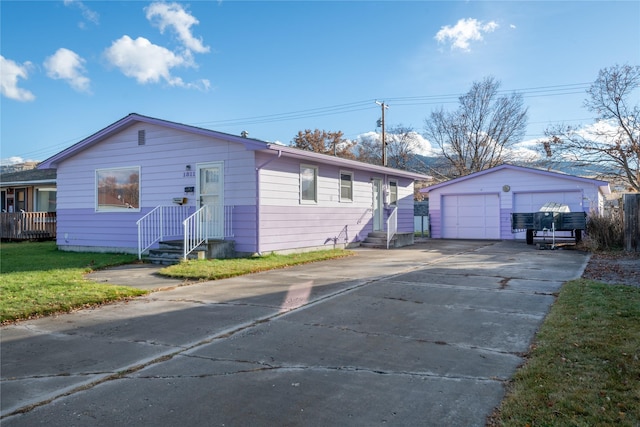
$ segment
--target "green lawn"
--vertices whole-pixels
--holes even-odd
[[[213,280],[226,278],[296,265],[354,255],[353,251],[334,249],[284,255],[272,254],[260,257],[254,257],[230,259],[192,260],[161,269],[160,274],[171,277],[198,280]]]
[[[78,253],[58,251],[54,242],[24,242],[20,243],[1,243],[0,248],[0,322],[4,322],[62,312],[106,302],[145,294],[145,291],[128,287],[100,284],[84,279],[84,274],[93,270],[115,265],[130,263],[136,260],[136,256],[119,254]]]
[[[72,310],[97,304],[141,295],[148,292],[129,287],[100,284],[83,278],[86,273],[109,266],[125,264],[137,261],[135,256],[122,254],[82,253],[58,251],[54,242],[24,242],[20,243],[1,243],[0,248],[0,319],[2,323]],[[213,280],[322,260],[353,255],[352,251],[338,250],[326,250],[306,253],[222,260],[193,260],[164,268],[161,273],[168,276],[199,280]]]
[[[640,288],[620,285],[612,286],[593,281],[581,279],[566,283],[562,288],[558,298],[537,335],[536,340],[526,364],[518,370],[497,416],[491,421],[491,425],[517,426],[640,426]]]

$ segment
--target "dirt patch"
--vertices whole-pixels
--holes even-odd
[[[640,253],[618,252],[609,252],[605,253],[593,253],[589,262],[582,276],[584,278],[611,284],[623,284],[633,286],[640,287]]]

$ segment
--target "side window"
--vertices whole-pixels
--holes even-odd
[[[397,206],[398,198],[398,190],[397,181],[389,181],[389,187],[390,205]]]
[[[317,203],[317,187],[318,169],[316,166],[302,165],[300,167],[300,203]]]
[[[56,197],[57,193],[55,188],[36,188],[36,202],[35,211],[40,212],[56,212]]]
[[[140,184],[140,167],[124,167],[120,168],[100,169],[96,170],[96,211],[117,211],[134,209],[139,210],[140,206],[139,204],[140,196],[139,192]]]
[[[340,202],[353,202],[353,173],[349,172],[341,171],[340,174]]]

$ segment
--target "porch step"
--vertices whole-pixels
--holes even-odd
[[[148,254],[144,259],[154,264],[169,265],[177,264],[182,261],[183,251],[183,241],[178,240],[172,241],[164,241],[159,243],[159,248],[149,250]],[[233,241],[210,241],[209,243],[203,244],[198,247],[187,256],[188,259],[198,259],[198,252],[204,252],[206,258],[232,258],[235,254]]]
[[[367,237],[360,245],[361,247],[381,249],[387,249],[387,232],[377,232],[370,232]],[[395,237],[390,240],[389,246],[390,248],[395,246]]]
[[[145,259],[153,264],[168,265],[178,264],[182,260],[183,252],[183,241],[166,241],[159,243],[159,248],[155,249],[150,249]],[[201,246],[188,255],[188,259],[197,259],[198,255],[197,254],[198,251],[206,251],[206,247]]]

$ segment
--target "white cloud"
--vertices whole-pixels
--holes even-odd
[[[543,139],[532,139],[528,140],[522,141],[516,144],[511,148],[507,150],[506,155],[516,159],[533,161],[541,158],[539,151]]]
[[[109,62],[119,68],[126,76],[135,78],[138,82],[143,84],[150,83],[156,83],[163,79],[171,85],[182,85],[182,79],[171,76],[171,69],[178,66],[184,66],[186,62],[184,58],[161,46],[153,44],[146,38],[138,37],[135,41],[126,35],[112,43],[111,47],[107,48],[105,52],[106,57]]]
[[[200,23],[194,16],[190,14],[178,3],[171,3],[155,2],[146,8],[146,15],[147,19],[160,29],[160,33],[164,33],[165,29],[169,28],[174,31],[179,39],[187,49],[200,53],[205,53],[210,51],[210,47],[203,45],[202,39],[194,37],[191,31],[192,26]]]
[[[434,38],[440,43],[444,43],[451,42],[451,50],[458,49],[468,52],[470,50],[470,41],[483,41],[483,33],[489,33],[494,31],[498,28],[498,24],[494,21],[484,23],[473,18],[461,19],[454,26],[443,26]]]
[[[18,78],[26,79],[28,76],[28,71],[33,65],[28,61],[21,65],[0,55],[0,93],[4,96],[8,98],[20,101],[31,101],[35,99],[35,95],[28,90],[18,87]]]
[[[64,48],[59,48],[55,54],[45,59],[44,66],[50,78],[66,80],[72,88],[80,92],[89,92],[90,79],[84,75],[86,71],[84,67],[85,60],[71,50]]]
[[[595,141],[601,143],[613,143],[618,135],[620,135],[622,128],[613,122],[606,120],[600,120],[592,124],[586,125],[575,131],[575,133],[583,138]]]
[[[27,161],[21,157],[15,156],[11,157],[5,158],[4,159],[0,159],[0,166],[5,166],[23,163]]]
[[[104,51],[106,59],[128,77],[135,78],[140,84],[157,83],[163,80],[172,86],[208,91],[211,85],[208,79],[202,79],[188,83],[183,81],[180,77],[173,76],[171,72],[173,68],[182,66],[186,67],[193,66],[190,55],[185,56],[179,55],[161,46],[153,44],[146,38],[140,37],[134,40],[126,35],[113,42],[111,46]]]
[[[100,24],[99,23],[99,14],[88,7],[80,0],[64,0],[64,5],[68,7],[75,7],[79,8],[81,12],[84,19],[96,25]],[[82,28],[84,28],[84,21],[78,24]]]
[[[408,136],[412,143],[412,147],[415,153],[424,156],[433,156],[435,153],[430,142],[417,132],[413,131],[408,134]],[[377,132],[371,131],[359,135],[354,139],[359,142],[363,140],[372,140],[379,142],[381,139],[381,134]],[[385,141],[388,143],[401,140],[402,135],[390,133],[385,133]]]

